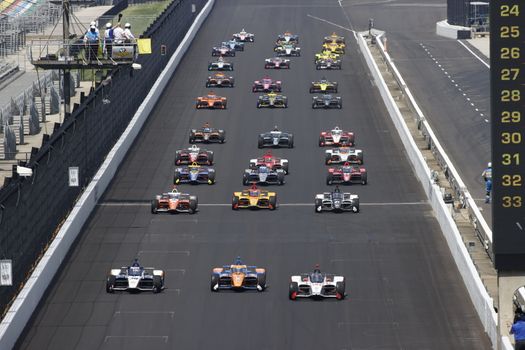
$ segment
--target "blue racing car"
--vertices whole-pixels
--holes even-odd
[[[206,184],[213,185],[215,182],[215,171],[213,168],[205,166],[201,166],[193,162],[192,165],[181,167],[175,168],[174,177],[174,185],[186,183],[195,184]]]

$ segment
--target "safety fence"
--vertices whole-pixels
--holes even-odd
[[[41,148],[33,148],[29,162],[20,164],[32,169],[33,173],[31,177],[20,177],[15,173],[0,191],[0,258],[12,259],[13,265],[13,287],[0,287],[0,307],[4,310],[20,289],[57,232],[59,227],[102,163],[109,151],[128,124],[139,106],[146,96],[157,78],[204,4],[205,0],[174,0],[143,35],[152,38],[152,54],[140,56],[137,62],[142,66],[142,70],[134,70],[130,67],[122,67],[113,71],[87,96],[81,95],[81,105],[75,105],[71,114],[66,116],[62,124],[56,124],[53,133],[49,136],[45,135]],[[68,187],[69,167],[79,167],[79,187]],[[160,45],[166,45],[166,55],[161,55]]]

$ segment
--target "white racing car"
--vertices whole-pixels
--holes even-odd
[[[144,267],[140,265],[137,259],[135,259],[132,265],[118,269],[111,269],[106,281],[106,289],[107,293],[113,293],[116,291],[128,291],[132,292],[147,291],[151,291],[154,293],[160,293],[164,288],[164,271],[149,267]]]
[[[292,276],[289,288],[289,298],[294,301],[298,298],[315,298],[319,299],[328,298],[334,298],[341,300],[345,298],[345,281],[344,277],[331,274],[322,273],[319,268],[319,266],[316,266],[313,272]]]
[[[352,148],[346,147],[341,147],[337,148],[329,149],[325,151],[325,165],[334,164],[343,164],[347,162],[351,164],[359,164],[359,165],[363,164],[364,158],[363,151],[359,149]]]

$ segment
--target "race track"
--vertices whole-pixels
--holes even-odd
[[[426,198],[404,154],[404,150],[357,49],[353,35],[309,15],[351,27],[336,0],[271,0],[264,2],[252,0],[219,0],[194,42],[89,223],[19,344],[20,349],[298,349],[491,349],[489,339],[485,335]],[[155,194],[168,190],[172,186],[174,152],[187,146],[188,129],[208,122],[227,131],[227,142],[223,145],[202,146],[214,150],[218,182],[213,186],[179,186],[182,190],[199,195],[200,211],[195,215],[150,215],[149,202]],[[361,196],[360,214],[314,214],[313,195],[329,189],[325,184],[324,151],[317,146],[319,131],[337,126],[356,132],[357,147],[364,150],[370,184],[342,187]],[[231,211],[231,193],[242,188],[241,179],[249,160],[263,153],[257,149],[257,133],[270,130],[276,125],[295,134],[295,148],[272,151],[290,161],[290,172],[283,187],[275,186],[281,206],[275,211]],[[234,59],[236,88],[215,90],[229,99],[226,111],[194,110],[194,97],[204,94],[211,47],[243,27],[256,34],[256,40]],[[348,297],[345,301],[288,301],[289,275],[309,271],[317,262],[324,271],[345,275]],[[105,277],[110,268],[128,265],[137,256],[144,265],[165,269],[167,289],[161,294],[106,294]],[[210,268],[230,263],[239,255],[248,263],[267,268],[269,288],[263,293],[209,292]],[[343,71],[316,72],[312,59],[323,37],[335,30],[347,37],[348,49],[343,62]],[[303,57],[293,58],[290,71],[264,71],[263,60],[271,55],[276,35],[287,30],[300,34]],[[289,99],[288,110],[256,110],[257,94],[251,93],[251,83],[266,73],[283,81],[283,92]],[[312,110],[308,83],[323,76],[338,82],[344,106],[342,110]]]

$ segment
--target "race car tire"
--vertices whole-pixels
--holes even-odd
[[[315,212],[317,213],[321,213],[322,211],[322,200],[318,199],[315,199]]]
[[[278,185],[283,185],[285,182],[285,174],[281,172],[279,173],[278,174]]]
[[[277,200],[276,196],[271,196],[269,200],[270,210],[275,210],[277,206]]]
[[[248,186],[250,183],[249,178],[245,173],[243,176],[243,185]]]
[[[282,169],[286,172],[284,173],[289,174],[289,163],[287,162],[283,164]]]
[[[210,88],[211,86],[212,85],[207,82],[206,84],[206,88]]]
[[[358,159],[362,162],[359,164],[364,164],[364,154],[362,151],[359,156],[358,155]]]
[[[189,206],[189,213],[191,214],[195,214],[197,211],[198,205],[198,201],[195,199],[190,199]]]
[[[258,109],[262,108],[262,105],[259,103],[257,103],[257,107]]]
[[[232,201],[232,210],[238,210],[239,208],[237,207],[239,200],[240,199],[236,196],[233,196]]]
[[[360,209],[359,204],[359,200],[357,200],[352,209],[354,213],[359,213]]]
[[[161,276],[155,276],[157,275],[153,276],[153,293],[160,293],[162,290],[162,280]]]
[[[157,214],[158,210],[157,212],[158,205],[157,204],[157,200],[152,200],[151,203],[151,213],[153,214]]]
[[[336,285],[336,293],[337,293],[341,296],[339,300],[341,300],[345,298],[345,283],[344,281],[342,282],[337,282]]]
[[[314,102],[312,105],[312,109],[317,109],[317,106]]]
[[[367,175],[366,172],[363,176],[362,174],[361,184],[363,185],[367,185]]]
[[[266,273],[262,273],[258,278],[258,283],[261,288],[261,292],[265,290],[266,288]]]
[[[298,284],[297,282],[291,282],[289,286],[289,299],[292,300],[296,300],[296,295],[298,292],[299,291]]]
[[[212,66],[208,66],[208,71],[212,71]]]
[[[342,102],[340,102],[337,107],[338,109],[342,109]]]
[[[210,151],[207,152],[208,158],[208,164],[211,165],[213,164],[214,158],[214,153]]]
[[[293,135],[290,135],[288,144],[288,148],[293,148],[294,146],[294,139]]]
[[[215,184],[215,172],[210,172],[208,175],[208,184],[211,185]]]
[[[109,293],[114,293],[114,289],[113,289],[115,284],[116,278],[115,276],[111,275],[112,276],[108,276],[106,283],[106,292]]]
[[[321,137],[319,139],[319,147],[323,147],[324,145],[324,139],[325,138]]]
[[[223,130],[223,132],[219,134],[219,141],[221,144],[225,143],[225,133]]]
[[[270,66],[265,64],[265,68],[264,66],[265,69],[270,69]]]
[[[330,154],[326,154],[325,157],[325,163],[326,165],[330,164],[331,156]]]
[[[220,289],[215,290],[214,287],[214,286],[218,284],[219,280],[219,276],[215,274],[213,274],[211,278],[210,287],[211,291],[214,292],[218,292],[219,290]]]
[[[258,147],[259,149],[263,148],[264,144],[264,140],[263,138],[259,136],[258,139]]]
[[[173,183],[175,185],[179,184],[178,183],[178,181],[180,177],[180,175],[178,171],[177,170],[174,174]]]
[[[338,93],[338,88],[337,85],[334,89],[334,93]]]
[[[244,45],[242,46],[240,46],[239,49],[240,51],[244,51]]]
[[[330,173],[328,173],[326,179],[326,184],[328,185],[332,185],[333,183],[333,175]]]
[[[316,70],[320,70],[320,66],[318,65],[316,65]]]

